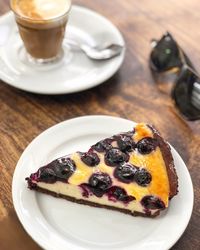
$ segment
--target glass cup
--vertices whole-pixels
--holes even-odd
[[[63,54],[62,47],[62,43],[64,38],[66,26],[68,19],[69,14],[71,7],[71,0],[11,0],[11,8],[15,15],[15,17],[18,27],[20,35],[23,41],[25,47],[28,54],[28,58],[30,61],[42,64],[56,61],[61,58]]]

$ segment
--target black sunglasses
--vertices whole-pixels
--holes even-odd
[[[158,41],[154,40],[152,42],[153,47],[152,51],[150,55],[150,68],[155,79],[162,79],[163,75],[173,76],[170,81],[173,82],[173,86],[171,92],[172,97],[176,105],[185,118],[189,120],[196,120],[200,119],[200,78],[190,60],[184,52],[173,38],[171,34],[167,33]]]

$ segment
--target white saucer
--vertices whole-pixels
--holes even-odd
[[[189,173],[182,159],[172,146],[172,151],[179,180],[179,194],[171,200],[169,209],[160,216],[153,219],[136,217],[132,217],[118,212],[76,204],[65,200],[56,198],[29,190],[25,181],[25,177],[36,171],[38,167],[58,157],[77,150],[83,151],[87,149],[98,140],[110,136],[115,133],[127,131],[133,128],[134,122],[118,118],[105,116],[87,116],[66,121],[50,128],[41,134],[31,142],[22,155],[18,163],[14,174],[12,190],[14,206],[18,216],[25,229],[38,244],[45,249],[65,250],[63,249],[78,250],[90,249],[95,250],[112,250],[116,249],[125,250],[167,250],[177,241],[184,231],[190,219],[193,207],[193,187]]]
[[[26,61],[21,59],[23,52],[24,52],[22,48],[23,44],[18,32],[15,22],[13,14],[10,12],[0,18],[0,79],[16,88],[35,93],[46,94],[60,94],[71,93],[85,90],[98,85],[104,82],[117,72],[121,65],[124,59],[125,51],[122,52],[121,55],[110,60],[98,62],[93,61],[87,58],[87,56],[80,52],[69,50],[69,46],[64,46],[65,56],[63,60],[50,66],[35,66]],[[118,29],[106,18],[91,10],[78,6],[73,6],[71,12],[69,21],[66,32],[66,36],[79,42],[82,43],[84,42],[93,46],[108,41],[124,45],[124,41],[122,36]]]

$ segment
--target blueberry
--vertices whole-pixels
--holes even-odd
[[[91,192],[88,184],[83,184],[85,183],[79,185],[80,189],[81,188],[83,198],[84,197],[89,198],[90,194],[90,192]]]
[[[92,146],[92,149],[96,150],[96,151],[101,153],[106,151],[112,148],[112,144],[111,146],[112,140],[110,139],[111,140],[107,139],[105,140],[103,140],[99,142]]]
[[[63,157],[53,161],[47,165],[42,167],[34,174],[32,174],[30,178],[33,180],[40,181],[48,183],[53,183],[59,180],[64,182],[68,181],[69,177],[73,174],[76,168],[74,161],[67,157]]]
[[[143,169],[138,169],[135,174],[134,179],[138,185],[142,186],[146,186],[151,182],[152,178],[150,173],[146,170],[142,168]]]
[[[48,183],[52,183],[56,182],[57,179],[54,171],[53,170],[53,169],[47,167],[43,167],[39,169],[38,174],[38,181],[40,181]]]
[[[127,203],[133,200],[135,200],[135,197],[127,195],[127,193],[123,188],[115,186],[113,186],[109,189],[108,194],[108,198],[111,200],[113,200],[113,198],[119,201],[123,201],[121,202]]]
[[[146,209],[153,209],[151,210],[160,209],[165,209],[165,205],[163,201],[160,198],[153,196],[150,195],[148,196],[143,197],[143,199],[141,201],[142,206]]]
[[[116,140],[117,140],[117,142],[119,149],[123,152],[129,152],[133,151],[133,150],[135,146],[135,144],[132,138],[128,136],[123,135],[119,135],[121,136],[118,136]]]
[[[92,152],[87,152],[89,153],[81,153],[81,160],[87,165],[91,167],[93,167],[99,164],[100,162],[100,160],[97,154]]]
[[[156,139],[149,137],[147,137],[143,139],[138,142],[136,146],[138,149],[139,153],[144,154],[148,154],[155,150],[158,144]]]
[[[118,149],[116,148],[112,148],[114,149],[110,149],[106,154],[105,157],[105,161],[107,165],[111,166],[115,166],[120,164],[121,163],[125,162],[129,160],[129,156]]]
[[[133,131],[129,131],[124,133],[120,133],[121,137],[122,136],[134,137],[133,136],[135,132],[135,129],[131,130]]]
[[[133,181],[134,181],[134,177],[137,170],[138,169],[134,166],[128,163],[126,163],[121,165],[120,165],[116,168],[114,172],[114,176],[119,180],[125,183],[129,183]]]
[[[116,199],[120,201],[124,201],[127,200],[127,194],[125,190],[119,187],[118,187],[114,190],[113,195],[115,198],[116,196]]]
[[[105,192],[111,187],[112,183],[111,179],[109,175],[105,173],[96,173],[92,175],[89,180],[89,183],[91,191],[97,196],[100,197],[102,197]]]
[[[54,162],[54,166],[51,167],[53,168],[55,172],[58,177],[59,178],[63,179],[68,180],[69,178],[74,172],[76,168],[75,162],[71,159],[66,157],[64,157],[59,159],[55,161]]]

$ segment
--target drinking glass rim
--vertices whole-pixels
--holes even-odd
[[[58,20],[63,18],[64,16],[68,15],[72,7],[72,2],[73,1],[69,0],[70,1],[70,5],[68,11],[61,15],[56,17],[46,19],[42,19],[38,20],[40,19],[37,20],[33,18],[27,17],[22,16],[14,10],[12,6],[12,1],[14,0],[10,0],[10,7],[14,14],[20,19],[28,21],[32,21],[33,22],[34,20],[34,23],[49,22],[58,21]]]

